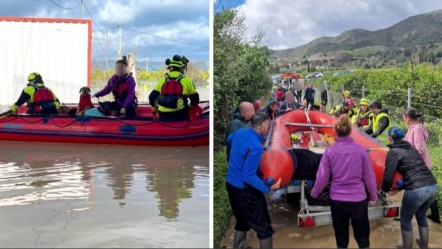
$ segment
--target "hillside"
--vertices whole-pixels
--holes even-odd
[[[275,67],[281,67],[290,69],[297,68],[303,65],[316,66],[327,66],[338,67],[342,66],[375,67],[393,66],[403,63],[408,60],[413,56],[419,55],[421,61],[427,61],[433,63],[439,62],[442,56],[442,14],[442,10],[432,12],[410,17],[385,29],[370,31],[362,29],[354,29],[346,31],[335,37],[322,37],[314,40],[309,43],[296,48],[276,51],[271,51],[270,58]]]

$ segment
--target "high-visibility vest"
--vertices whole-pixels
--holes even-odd
[[[379,134],[377,138],[380,142],[386,145],[388,145],[388,136],[387,134],[389,129],[391,125],[391,119],[389,115],[385,113],[381,112],[383,113],[379,113],[374,117],[373,124],[372,129],[373,127],[373,133],[375,133],[379,128],[379,122],[381,118],[386,117],[387,117],[389,121],[389,125],[388,126],[382,133],[383,134]]]

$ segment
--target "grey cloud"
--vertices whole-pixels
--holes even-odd
[[[108,52],[116,50],[116,29],[106,30],[110,27],[123,26],[151,34],[161,36],[166,30],[176,30],[174,34],[168,38],[198,45],[199,47],[193,47],[156,38],[149,38],[145,36],[124,30],[123,35],[125,53],[137,51],[138,57],[148,57],[153,58],[167,56],[175,51],[180,51],[198,60],[209,61],[209,0],[186,1],[172,0],[153,1],[135,0],[118,0],[108,1],[84,0],[86,6],[103,32],[109,32],[111,38],[107,40],[107,47],[108,53],[104,53],[103,49],[105,45],[103,35],[94,23],[93,58],[99,60],[107,58],[105,57],[115,58],[115,52]],[[54,5],[48,0],[1,0],[0,16],[31,16],[42,15],[63,18],[81,18],[81,7],[70,10],[64,10]],[[107,16],[103,13],[108,5],[114,3],[128,5],[126,10],[119,8],[113,10],[111,6],[107,9],[113,13]],[[54,0],[59,4],[66,7],[73,6],[78,0]],[[114,15],[130,15],[131,18],[118,18]],[[119,19],[126,20],[123,22],[114,22]],[[86,10],[83,17],[88,17]],[[177,27],[182,28],[177,31]]]
[[[424,13],[436,10],[442,8],[442,1],[436,0],[334,0],[327,1],[319,0],[311,0],[307,1],[303,0],[288,1],[280,0],[263,0],[259,1],[251,0],[247,0],[245,4],[239,7],[246,16],[249,29],[249,37],[256,33],[257,27],[262,26],[267,36],[265,40],[270,47],[284,48],[289,47],[295,47],[303,44],[321,36],[335,36],[349,29],[360,28],[371,30],[375,30],[388,27],[410,16]]]

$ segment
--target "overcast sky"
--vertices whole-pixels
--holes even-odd
[[[135,33],[123,28],[123,54],[134,52],[138,60],[161,61],[176,54],[185,55],[192,61],[209,61],[209,0],[193,0],[189,1],[173,0],[84,0],[85,5],[95,21],[93,25],[94,35],[93,58],[101,60],[106,57],[114,59],[116,57],[117,39],[118,26],[124,26],[142,32],[195,45],[191,46]],[[67,18],[81,18],[81,8],[78,0],[52,0],[57,4],[68,8],[76,6],[72,9],[63,9],[57,6],[49,0],[0,0],[0,16],[52,17]],[[108,45],[104,49],[104,33],[108,33]],[[85,10],[83,16],[89,18]]]
[[[266,35],[264,41],[268,46],[274,49],[279,49],[292,48],[309,42],[314,39],[324,36],[335,36],[349,29],[360,28],[371,30],[375,30],[388,27],[410,16],[424,13],[440,9],[442,9],[442,0],[258,0],[216,0],[215,7],[220,2],[218,11],[222,10],[222,7],[236,7],[241,9],[247,18],[247,22],[249,35],[253,35],[261,25]]]

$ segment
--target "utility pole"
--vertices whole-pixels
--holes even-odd
[[[105,35],[105,41],[104,39],[105,45],[105,52],[104,50],[105,57],[104,55],[105,59],[106,67],[106,71],[109,70],[108,59],[107,57],[108,53],[108,44],[109,30],[108,30]]]
[[[123,27],[119,26],[118,42],[117,43],[117,59],[121,59],[122,47],[122,28]]]
[[[81,0],[81,17],[83,20],[84,16],[84,4],[83,0]]]

